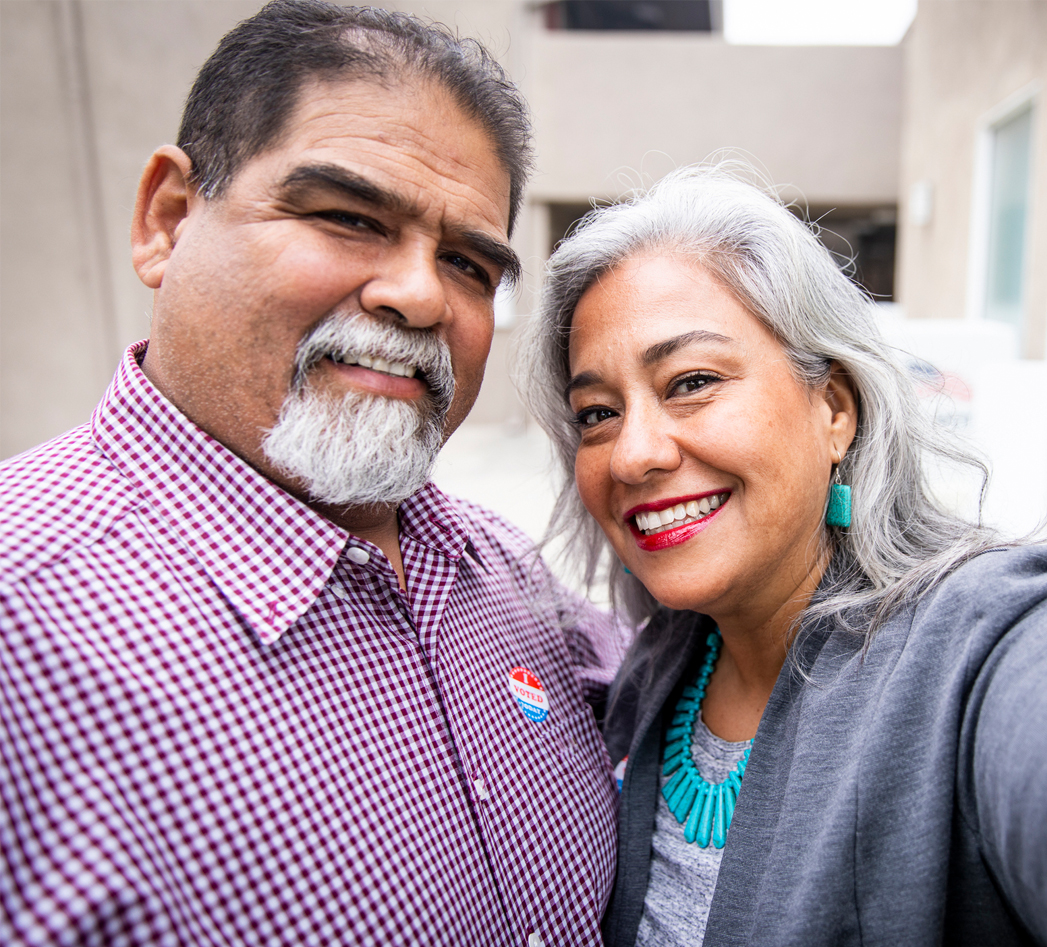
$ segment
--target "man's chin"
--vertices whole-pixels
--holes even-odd
[[[288,396],[279,419],[262,444],[266,458],[281,475],[302,488],[313,504],[334,509],[360,509],[393,507],[418,491],[427,481],[445,437],[443,424],[435,418],[421,416],[417,403],[351,393],[336,401],[305,388]]]

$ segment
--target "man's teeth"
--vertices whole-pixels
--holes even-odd
[[[693,500],[657,511],[641,512],[635,515],[636,526],[647,536],[699,520],[718,508],[728,500],[729,492],[708,496],[697,501]]]
[[[334,360],[345,364],[356,365],[387,374],[405,377],[414,377],[417,371],[417,367],[409,364],[389,361],[381,358],[374,358],[364,355],[346,355],[341,357],[331,356]]]

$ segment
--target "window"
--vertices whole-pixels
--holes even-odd
[[[1014,326],[1021,334],[1024,318],[1024,291],[1027,262],[1028,225],[1031,190],[1033,108],[1028,102],[1023,108],[989,128],[991,154],[990,158],[988,216],[988,238],[986,259],[984,317]]]
[[[593,203],[575,202],[573,203],[553,203],[549,205],[549,242],[548,251],[550,255],[554,252],[560,242],[574,231],[575,227],[586,214],[593,209]]]
[[[896,229],[897,206],[893,205],[841,207],[813,206],[802,208],[792,204],[789,209],[802,219],[817,221],[819,238],[846,274],[870,294],[876,301],[889,302],[894,300]],[[553,253],[561,241],[572,233],[583,216],[593,209],[592,202],[549,203],[549,253]]]
[[[722,23],[721,0],[558,0],[544,5],[546,27],[551,30],[630,31],[695,31],[706,32],[719,31]]]
[[[817,222],[819,239],[829,249],[837,263],[852,280],[866,290],[877,302],[894,302],[897,206],[893,205],[868,207],[808,206],[802,208],[794,205],[789,208],[801,218]]]

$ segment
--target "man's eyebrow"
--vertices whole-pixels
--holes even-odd
[[[502,242],[481,231],[464,231],[453,235],[457,240],[462,243],[473,253],[484,258],[502,270],[503,277],[510,287],[517,285],[522,273],[522,267],[519,258],[509,245]]]
[[[337,165],[319,164],[296,167],[282,182],[281,186],[286,198],[314,189],[331,190],[389,211],[407,216],[417,215],[418,209],[405,198]],[[452,239],[462,243],[466,248],[499,268],[510,286],[514,286],[521,278],[522,268],[519,258],[510,246],[482,231],[462,230],[451,232]]]
[[[381,187],[373,182],[336,165],[318,164],[298,166],[283,180],[281,186],[287,198],[311,190],[332,190],[391,211],[408,214],[415,210],[412,205],[401,196]]]
[[[681,348],[697,343],[730,344],[733,340],[718,333],[706,330],[695,330],[655,344],[646,349],[642,355],[642,361],[644,365],[651,365],[668,357]]]

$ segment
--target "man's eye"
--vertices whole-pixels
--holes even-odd
[[[448,254],[443,257],[444,261],[467,275],[479,280],[485,284],[490,284],[490,279],[486,271],[477,265],[470,259],[460,254]]]
[[[615,416],[615,412],[608,408],[596,406],[583,409],[575,415],[574,422],[578,427],[583,428],[591,427],[596,425]]]
[[[362,215],[345,211],[332,210],[317,212],[314,216],[329,221],[347,229],[380,231],[380,228],[376,222]]]

